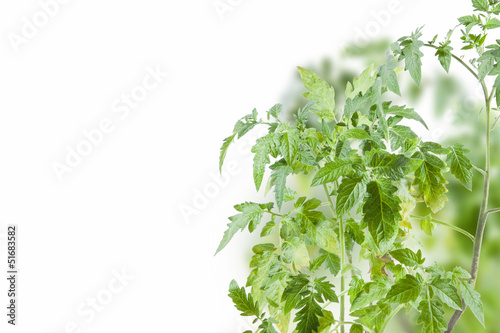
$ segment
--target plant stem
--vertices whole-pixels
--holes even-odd
[[[460,63],[479,81],[479,78],[476,72],[459,57],[451,53],[451,56]],[[438,47],[437,46],[432,44],[427,43],[423,45],[429,47],[436,49],[438,49]]]
[[[475,238],[474,242],[472,259],[469,283],[474,287],[476,283],[481,249],[484,231],[487,219],[489,213],[488,208],[488,204],[490,181],[490,160],[491,154],[490,143],[491,101],[493,95],[493,91],[490,95],[483,80],[481,83],[485,97],[486,115],[486,157],[483,195],[476,230]],[[456,310],[448,323],[448,328],[444,333],[448,333],[452,332],[456,324],[465,310],[466,306],[462,298],[462,310]]]
[[[462,229],[454,225],[441,221],[437,220],[432,218],[431,221],[437,224],[438,224],[449,227],[450,228],[466,236],[474,242],[475,239],[474,236],[465,230]],[[422,217],[413,215],[410,215],[411,219],[412,218],[422,219]]]
[[[340,216],[339,221],[339,234],[341,250],[340,265],[341,272],[345,264],[345,249],[344,228],[342,219]],[[345,288],[345,279],[344,275],[341,275],[341,284],[340,289],[341,287],[340,306],[340,322],[344,322],[345,318],[345,296],[343,292]],[[335,207],[331,198],[326,184],[322,184],[329,203],[331,211],[334,216],[336,215],[335,211]],[[340,328],[341,333],[345,333],[345,328],[343,324]]]
[[[495,213],[500,212],[500,208],[494,208],[496,209],[492,209],[488,210],[488,214],[492,214]]]
[[[401,304],[393,310],[385,320],[383,325],[380,330],[379,333],[383,333],[386,328],[391,320],[404,306],[404,304]]]

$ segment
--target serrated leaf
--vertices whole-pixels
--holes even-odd
[[[369,282],[364,285],[363,288],[356,296],[352,301],[350,310],[353,311],[360,309],[368,305],[373,302],[375,302],[383,298],[387,294],[388,290],[387,286],[385,284],[377,282]]]
[[[381,242],[385,246],[392,243],[398,231],[398,224],[401,219],[399,201],[394,195],[397,189],[393,186],[389,180],[383,179],[370,182],[367,187],[367,192],[369,196],[363,206],[364,220],[368,225],[368,229],[376,245],[380,246]]]
[[[283,253],[283,255],[288,263],[292,263],[297,266],[305,266],[309,265],[309,254],[304,241],[297,237],[290,237],[283,243],[281,248]]]
[[[419,122],[427,129],[428,129],[428,127],[425,122],[417,112],[415,112],[413,108],[406,108],[406,106],[405,105],[401,106],[397,106],[395,105],[385,110],[385,113],[394,115],[409,119],[415,120]]]
[[[472,285],[464,281],[460,283],[461,294],[462,292],[462,297],[466,305],[470,308],[474,315],[484,328],[485,326],[484,315],[483,311],[483,307],[482,303],[480,299],[481,295],[476,291]]]
[[[389,128],[389,139],[392,151],[394,151],[402,147],[405,147],[405,142],[417,139],[418,137],[409,127],[401,125],[395,125]]]
[[[325,252],[322,252],[326,257],[325,263],[330,272],[335,276],[340,272],[340,262],[341,264],[340,258],[338,255],[324,251]]]
[[[249,202],[237,205],[233,208],[242,213],[229,217],[230,222],[227,226],[229,227],[225,232],[223,237],[216,252],[216,254],[224,248],[229,242],[238,230],[243,230],[248,225],[251,233],[257,226],[260,222],[263,216],[263,212],[265,211],[266,205]]]
[[[436,52],[435,55],[438,56],[438,59],[442,66],[448,74],[450,68],[451,60],[452,57],[451,52],[453,48],[447,44],[449,44],[449,42],[445,44],[438,47]]]
[[[484,11],[484,12],[488,11],[489,7],[489,5],[488,0],[472,0],[472,3],[475,9],[479,11]]]
[[[382,82],[386,84],[389,90],[395,93],[400,96],[402,96],[401,95],[396,72],[395,73],[396,64],[389,55],[387,57],[386,64],[382,65],[379,69],[379,74],[382,80]]]
[[[399,60],[405,60],[405,70],[408,70],[411,76],[416,83],[420,86],[421,80],[421,65],[422,67],[421,59],[424,54],[419,50],[425,44],[419,39],[422,35],[419,29],[410,35],[412,36],[402,38],[400,45],[401,45],[401,55]]]
[[[219,172],[222,172],[222,168],[227,152],[229,146],[230,146],[234,139],[237,134],[238,133],[233,133],[232,135],[228,137],[223,140],[223,143],[220,149],[219,162]]]
[[[293,165],[295,159],[298,152],[299,144],[299,138],[297,129],[292,129],[282,133],[280,140],[280,150],[281,154],[285,159],[288,165]]]
[[[292,167],[284,163],[277,162],[269,167],[274,171],[271,174],[271,181],[274,186],[275,198],[278,207],[280,210],[285,197],[286,183],[286,179],[293,171]]]
[[[423,264],[424,260],[426,259],[422,259],[422,254],[420,250],[416,253],[411,250],[407,248],[403,248],[405,249],[398,249],[390,252],[393,258],[397,260],[401,263],[407,266],[412,267]]]
[[[344,177],[338,189],[338,192],[336,200],[336,210],[337,216],[341,217],[352,209],[359,202],[364,198],[366,191],[366,186],[368,181],[366,177],[350,178]]]
[[[332,325],[334,325],[336,322],[333,317],[333,313],[327,310],[323,310],[323,317],[319,317],[319,322],[320,324],[317,331],[319,333],[329,333]]]
[[[261,329],[262,330],[258,332],[260,333],[278,333],[275,329],[273,325],[273,323],[277,322],[275,319],[271,318],[269,319],[264,319],[262,323],[259,325],[259,329]]]
[[[445,202],[447,199],[445,193],[448,191],[444,185],[448,183],[442,174],[442,170],[446,165],[437,157],[426,152],[414,154],[414,156],[423,160],[423,162],[419,168],[415,172],[415,178],[414,185],[419,185],[419,194],[424,200],[428,207],[435,213],[444,207]]]
[[[302,95],[309,100],[319,102],[313,106],[312,111],[321,118],[327,120],[334,120],[335,95],[335,91],[330,85],[315,73],[302,67],[298,67],[298,68],[304,87],[310,91]]]
[[[460,311],[462,308],[461,304],[461,300],[458,294],[457,290],[454,286],[450,284],[450,279],[443,279],[439,277],[432,281],[431,287],[435,295],[437,295],[441,301],[450,307]]]
[[[282,301],[286,302],[285,303],[284,308],[284,313],[286,314],[296,307],[298,303],[302,297],[302,293],[308,290],[309,282],[308,276],[304,274],[300,274],[292,277],[288,282],[282,296]]]
[[[251,294],[246,294],[244,287],[240,288],[235,280],[232,280],[229,287],[229,297],[232,299],[235,306],[241,313],[242,316],[254,316],[259,317],[260,315],[258,303],[254,302]]]
[[[444,312],[440,303],[435,300],[431,300],[426,298],[419,303],[418,309],[421,313],[417,320],[417,324],[423,324],[421,333],[442,333],[447,327],[446,322],[443,316]]]
[[[268,118],[269,120],[271,115],[273,117],[277,120],[278,120],[279,116],[282,111],[282,105],[280,104],[275,104],[268,112]]]
[[[296,314],[293,322],[298,322],[297,327],[298,333],[316,333],[320,324],[318,318],[323,316],[322,308],[319,305],[316,299],[315,294],[311,293],[311,294],[303,298],[298,304],[296,309],[300,309]]]
[[[351,139],[352,138],[360,140],[371,139],[371,136],[364,130],[360,128],[353,128],[346,131],[339,136],[339,140]]]
[[[374,64],[372,64],[362,72],[358,78],[354,78],[352,84],[348,81],[345,93],[346,100],[349,98],[354,99],[360,92],[363,96],[367,92],[370,87],[372,87],[375,81],[377,72],[373,73]]]
[[[336,181],[340,177],[347,174],[351,171],[351,161],[347,159],[336,158],[332,161],[326,163],[324,167],[320,168],[314,177],[311,186],[315,186],[324,184]]]
[[[270,146],[274,137],[273,134],[269,134],[256,140],[256,144],[252,147],[251,152],[255,154],[253,160],[253,173],[254,183],[257,191],[259,190],[262,182],[265,171],[266,165],[270,163],[269,155],[270,153]]]
[[[384,151],[380,151],[378,152],[374,152],[370,161],[369,166],[373,168],[373,171],[385,177],[389,178],[393,180],[397,180],[403,178],[404,176],[413,172],[419,168],[422,163],[422,160],[413,158],[409,158],[401,154],[390,154]]]
[[[462,144],[456,144],[448,148],[450,152],[447,156],[447,162],[450,163],[450,167],[451,172],[462,184],[466,188],[471,191],[472,189],[472,171],[471,171],[473,167],[469,159],[464,154],[471,152],[464,148]]]
[[[267,222],[265,226],[263,228],[261,232],[260,237],[264,237],[269,235],[273,233],[275,229],[276,225],[274,221],[269,221],[271,222]]]
[[[314,288],[317,292],[317,293],[323,297],[325,301],[337,302],[339,301],[337,296],[334,290],[334,285],[329,282],[330,281],[325,281],[327,277],[323,277],[321,278],[316,278],[314,281]]]
[[[486,29],[495,29],[500,27],[500,20],[499,20],[496,18],[491,18],[487,20],[485,26]]]
[[[490,52],[492,51],[488,51],[484,53],[483,54],[478,60],[479,63],[478,72],[479,81],[483,81],[484,79],[489,73],[493,68],[495,64],[495,59]]]
[[[420,294],[422,290],[423,284],[422,280],[417,278],[412,275],[406,274],[405,278],[401,279],[393,285],[387,294],[385,300],[389,303],[402,303],[400,304],[411,302],[416,300]]]

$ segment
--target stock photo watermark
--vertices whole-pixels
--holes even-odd
[[[123,269],[121,271],[113,270],[111,272],[112,278],[107,283],[105,287],[94,293],[76,306],[75,313],[78,319],[72,320],[66,323],[63,328],[53,333],[82,333],[86,325],[88,325],[96,319],[100,313],[110,306],[114,299],[128,287],[130,282],[136,278]]]
[[[212,2],[212,5],[214,10],[218,16],[221,21],[225,20],[227,14],[231,13],[238,7],[243,3],[243,0],[217,0]]]
[[[16,53],[20,52],[22,46],[27,44],[37,36],[40,32],[43,29],[48,25],[53,18],[57,16],[64,5],[68,4],[72,0],[41,0],[38,2],[39,8],[33,14],[27,17],[25,16],[21,18],[20,29],[16,32],[8,32],[7,37],[12,47]]]
[[[404,8],[401,0],[389,0],[387,4],[385,9],[373,10],[370,12],[371,20],[365,23],[364,27],[362,29],[358,27],[354,28],[355,35],[354,36],[354,42],[359,48],[367,44],[374,38],[380,35],[384,28],[388,27],[392,21],[393,17],[402,13]],[[406,2],[413,2],[413,0],[410,0]]]
[[[62,182],[64,180],[64,176],[71,173],[83,163],[84,159],[91,155],[94,150],[104,142],[106,137],[115,131],[118,123],[123,121],[130,116],[131,112],[136,109],[145,101],[152,91],[156,90],[165,80],[169,74],[161,69],[159,65],[153,67],[149,66],[145,69],[146,73],[140,84],[135,85],[129,92],[123,94],[112,103],[111,108],[111,112],[115,117],[103,117],[94,128],[83,130],[79,141],[75,144],[71,146],[67,144],[65,156],[61,161],[52,161],[51,166],[58,180]]]
[[[189,224],[213,203],[221,193],[230,183],[234,179],[243,171],[243,166],[235,159],[228,159],[224,164],[220,173],[214,170],[208,173],[210,180],[197,187],[193,188],[191,197],[188,202],[184,202],[178,205],[180,214],[184,223]],[[246,135],[243,141],[237,143],[236,147],[239,155],[244,157],[244,163],[251,165],[253,158],[251,151],[252,143],[266,131],[262,128]]]

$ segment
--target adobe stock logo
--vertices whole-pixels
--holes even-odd
[[[111,117],[104,117],[98,123],[98,125],[91,129],[86,129],[82,131],[82,138],[72,147],[67,144],[65,157],[60,161],[52,161],[51,166],[55,174],[59,181],[63,181],[65,175],[71,173],[82,164],[85,158],[92,154],[95,148],[101,145],[104,141],[106,136],[113,132],[118,124],[128,118],[132,111],[136,109],[146,100],[149,95],[163,83],[168,74],[157,65],[155,68],[148,66],[146,69],[146,74],[143,78],[141,83],[134,86],[128,93],[124,93],[112,103],[111,108],[115,120]]]
[[[354,43],[361,47],[367,44],[371,40],[376,37],[381,33],[383,28],[389,26],[392,20],[393,16],[397,15],[401,13],[403,9],[400,0],[389,0],[386,7],[388,8],[374,11],[371,11],[370,15],[374,19],[369,21],[365,24],[363,30],[358,27],[354,28],[355,32]]]
[[[10,32],[7,36],[11,45],[16,53],[20,53],[20,47],[27,43],[38,35],[41,29],[45,28],[49,24],[50,20],[58,14],[62,6],[70,2],[70,0],[40,0],[39,5],[40,9],[33,14],[30,18],[24,17],[21,19],[22,23],[19,33]]]

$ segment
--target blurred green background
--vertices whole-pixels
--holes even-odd
[[[439,67],[429,68],[423,67],[424,79],[420,87],[413,83],[406,72],[399,76],[403,97],[397,97],[394,102],[400,104],[405,104],[419,112],[430,126],[431,133],[427,133],[427,139],[445,144],[461,143],[471,151],[468,155],[473,164],[484,169],[485,159],[485,117],[482,111],[483,99],[474,90],[474,79],[470,76],[458,76],[463,73],[456,62],[450,67],[450,75]],[[453,332],[459,333],[472,332],[500,332],[500,213],[490,215],[485,233],[476,288],[481,293],[487,328],[483,328],[468,309]],[[377,40],[361,46],[349,44],[336,59],[328,58],[302,65],[316,72],[336,89],[336,105],[343,105],[343,97],[346,84],[372,63],[377,67],[385,62],[386,52],[389,48],[389,40]],[[470,239],[450,229],[436,225],[433,237],[425,235],[414,222],[415,240],[423,245],[427,264],[432,265],[435,261],[441,268],[450,269],[458,265],[470,271],[472,244]],[[468,191],[452,177],[448,177],[448,201],[444,209],[437,214],[433,214],[434,218],[456,225],[474,234],[482,196],[483,176],[474,170],[473,191]],[[499,147],[500,143],[500,130],[492,131],[492,173],[490,199],[490,208],[500,207],[500,175],[498,171],[500,163]],[[307,100],[301,97],[303,89],[298,73],[282,99],[287,111],[286,119],[291,121],[296,110],[306,104]],[[402,310],[389,326],[389,332],[420,332],[420,327],[415,326],[416,316],[411,313],[407,316]],[[431,212],[423,204],[417,204],[418,215],[425,216]],[[307,186],[308,182],[297,180],[297,186]],[[493,110],[493,120],[499,115]],[[453,312],[449,311],[445,318],[450,317]],[[428,59],[432,56],[432,52],[427,52]],[[315,126],[315,122],[310,120],[310,126]],[[416,130],[418,125],[411,124]]]

